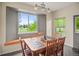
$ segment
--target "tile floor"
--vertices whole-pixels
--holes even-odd
[[[75,50],[77,49],[72,49],[71,47],[67,46],[65,46],[64,49],[64,56],[79,56],[79,51]],[[22,53],[20,52],[14,52],[12,53],[11,53],[3,55],[1,56],[22,56]]]

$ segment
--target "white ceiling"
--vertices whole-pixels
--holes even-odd
[[[45,2],[46,6],[47,7],[51,9],[53,11],[58,10],[65,7],[75,4],[75,2]],[[42,3],[40,2],[25,2],[25,3],[30,5],[33,6],[36,4],[38,4],[38,5]]]

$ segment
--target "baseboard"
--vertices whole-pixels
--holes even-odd
[[[76,52],[78,52],[79,54],[79,49],[74,47],[72,49]]]
[[[4,54],[0,55],[1,56],[9,56],[19,53],[23,52],[21,51],[23,50],[20,50],[16,51]]]
[[[79,49],[77,48],[66,45],[65,46],[71,47],[74,52],[78,52],[79,54]]]
[[[73,45],[69,44],[65,42],[65,46],[66,45],[73,48]]]

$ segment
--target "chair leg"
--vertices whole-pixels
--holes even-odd
[[[57,53],[54,55],[57,56]]]
[[[61,56],[63,56],[63,49],[61,52]]]
[[[55,56],[58,56],[57,51],[55,51]]]
[[[25,53],[23,51],[22,56],[25,56]]]

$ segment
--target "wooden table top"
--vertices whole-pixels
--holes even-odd
[[[45,46],[47,45],[43,44],[45,43],[40,40],[36,39],[32,40],[33,39],[23,39],[28,46],[31,50],[32,51],[36,51],[47,47]]]

